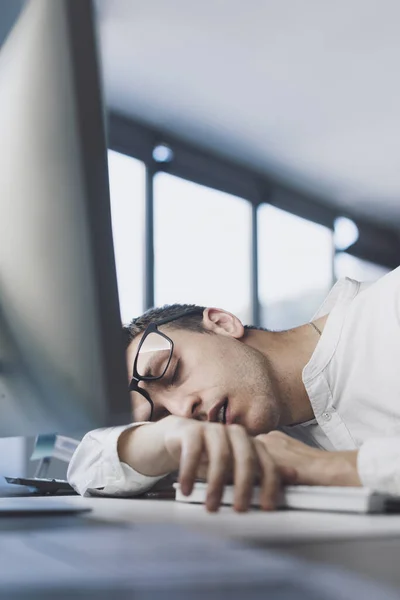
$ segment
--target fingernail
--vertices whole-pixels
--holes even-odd
[[[206,500],[206,506],[208,511],[210,512],[214,512],[218,511],[219,507],[219,504],[217,498],[214,496],[208,496]]]
[[[186,496],[190,495],[191,491],[191,487],[189,483],[185,481],[180,483],[181,490],[182,494]]]

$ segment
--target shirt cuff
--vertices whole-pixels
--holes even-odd
[[[116,495],[123,496],[136,495],[144,492],[165,476],[149,477],[138,472],[126,464],[120,461],[117,446],[119,437],[125,430],[147,423],[137,423],[124,426],[96,430],[89,433],[83,438],[70,463],[68,471],[68,479],[70,483],[78,493],[85,496],[90,495]]]
[[[111,481],[111,483],[107,483],[102,489],[93,488],[89,488],[86,490],[88,495],[117,496],[132,496],[146,492],[149,489],[168,474],[159,476],[147,476],[139,473],[125,463],[120,462],[120,474],[119,478]]]
[[[400,495],[400,437],[395,437],[391,438],[382,438],[370,439],[363,444],[358,452],[357,465],[358,473],[363,486],[382,492],[396,495]]]

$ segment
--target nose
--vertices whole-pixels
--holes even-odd
[[[180,396],[170,400],[168,409],[171,414],[187,418],[202,419],[202,402],[201,398],[197,395],[188,395],[184,396]]]

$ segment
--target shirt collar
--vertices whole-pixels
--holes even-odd
[[[334,286],[321,306],[312,318],[314,320],[326,315],[328,315],[321,337],[309,361],[304,368],[302,374],[303,382],[307,388],[307,383],[314,378],[325,368],[332,358],[336,349],[340,336],[347,308],[350,303],[359,292],[360,283],[349,278],[345,278],[339,280]]]
[[[326,381],[321,375],[334,356],[340,337],[348,306],[359,292],[360,288],[360,282],[345,278],[338,281],[311,320],[317,319],[328,314],[324,329],[316,347],[309,361],[304,368],[302,374],[302,379],[308,395],[314,414],[318,415],[325,410],[330,401],[330,391]],[[315,424],[317,420],[313,419],[301,424],[304,427]]]

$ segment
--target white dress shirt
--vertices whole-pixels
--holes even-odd
[[[285,432],[309,444],[327,450],[359,450],[357,463],[359,476],[363,485],[377,490],[400,494],[400,267],[372,284],[361,284],[348,278],[338,281],[312,320],[329,314],[322,335],[310,360],[303,370],[303,379],[315,416],[313,420],[303,424],[284,428]],[[80,494],[97,493],[117,495],[134,495],[145,491],[161,478],[144,476],[118,460],[117,443],[120,433],[129,427],[138,426],[132,425],[90,431],[83,439],[69,464],[68,479]]]

